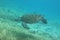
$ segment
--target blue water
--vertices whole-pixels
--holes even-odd
[[[19,10],[21,9],[21,10],[29,13],[30,12],[34,12],[34,11],[38,13],[42,13],[42,14],[46,15],[49,20],[54,20],[55,19],[60,20],[59,17],[60,19],[59,13],[60,15],[60,7],[59,3],[60,5],[60,0],[0,0],[0,6],[7,7],[11,7],[15,8]]]
[[[0,7],[13,8],[19,11],[23,12],[23,14],[27,13],[31,13],[36,12],[38,14],[42,14],[48,21],[48,25],[50,26],[45,26],[49,29],[44,30],[47,32],[51,33],[55,35],[54,31],[55,32],[58,32],[55,34],[60,35],[60,30],[59,32],[60,24],[60,0],[0,0]],[[20,13],[16,13],[18,15],[22,15]],[[41,27],[42,29],[40,30],[43,30],[43,27]],[[49,28],[49,27],[50,27],[51,28]],[[53,31],[52,32],[52,30],[53,30]]]

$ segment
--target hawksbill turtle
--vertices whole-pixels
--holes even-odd
[[[25,28],[29,29],[30,28],[26,25],[29,24],[38,23],[40,21],[44,23],[45,24],[47,24],[47,20],[40,14],[26,14],[16,19],[16,21],[22,21],[22,26]]]

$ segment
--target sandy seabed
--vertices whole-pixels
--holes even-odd
[[[47,25],[37,25],[40,26],[39,28],[38,27],[34,28],[34,25],[32,25],[33,26],[33,28],[30,29],[29,30],[22,27],[21,25],[18,25],[19,23],[14,21],[15,18],[17,18],[18,16],[21,16],[19,14],[16,14],[16,13],[23,13],[23,12],[20,12],[12,8],[5,8],[5,7],[0,7],[0,9],[1,11],[0,11],[0,40],[60,40],[60,35],[59,34],[60,32],[59,32],[59,28],[56,28],[60,26],[60,24],[56,22],[56,23],[54,23],[53,22]],[[51,25],[53,25],[51,26]],[[22,14],[21,14],[22,15]],[[31,26],[30,27],[31,27]]]

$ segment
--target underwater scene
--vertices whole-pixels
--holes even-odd
[[[0,40],[60,40],[60,0],[0,0]]]

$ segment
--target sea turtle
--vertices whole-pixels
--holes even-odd
[[[28,29],[27,22],[29,24],[38,23],[40,21],[44,23],[45,24],[47,24],[47,20],[40,14],[26,14],[16,19],[16,21],[22,21],[22,25],[23,27]]]

